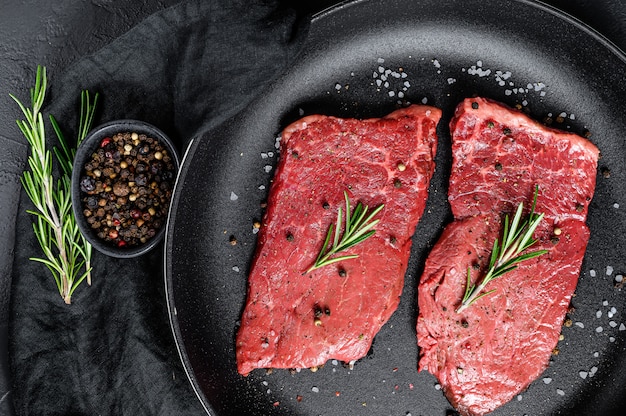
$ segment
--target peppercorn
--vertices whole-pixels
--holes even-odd
[[[118,247],[131,247],[144,243],[156,235],[157,230],[163,226],[169,206],[175,175],[175,165],[166,148],[158,141],[144,134],[123,132],[102,140],[90,159],[85,163],[80,184],[82,207],[91,227],[95,230],[98,237]]]

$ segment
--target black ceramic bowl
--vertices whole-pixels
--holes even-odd
[[[177,151],[171,140],[159,129],[147,123],[134,120],[117,120],[98,126],[89,133],[77,150],[73,164],[71,194],[73,210],[80,231],[94,248],[107,255],[120,258],[136,257],[153,249],[164,237],[171,194],[180,162]]]

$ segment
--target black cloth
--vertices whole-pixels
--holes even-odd
[[[25,212],[31,205],[23,192],[16,222],[15,254],[13,263],[9,350],[13,384],[13,396],[16,413],[22,415],[197,415],[205,414],[186,377],[170,330],[164,291],[162,245],[148,254],[134,259],[114,259],[95,252],[93,258],[93,285],[83,283],[75,292],[70,306],[64,304],[47,269],[39,263],[27,260],[40,252],[32,230],[32,217]],[[154,15],[100,51],[81,60],[61,77],[50,80],[49,105],[43,109],[62,122],[67,137],[75,136],[80,89],[101,93],[99,122],[123,118],[144,120],[159,127],[183,148],[188,139],[216,126],[240,110],[295,58],[306,32],[306,22],[295,19],[296,14],[275,1],[191,0]]]

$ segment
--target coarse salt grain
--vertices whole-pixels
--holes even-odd
[[[272,166],[270,165],[266,165],[264,166],[264,170],[267,174],[268,173],[272,170]]]
[[[311,390],[311,391],[315,393],[319,393],[320,390],[319,389],[317,386],[313,386]]]
[[[584,328],[584,324],[581,322],[575,322],[575,325],[581,328]]]
[[[626,330],[626,325],[623,323],[621,323],[619,327],[619,331],[623,331]]]
[[[592,269],[589,271],[589,275],[592,277],[596,277],[596,271]]]
[[[556,389],[556,393],[562,396],[566,395],[565,394],[565,392],[561,389]]]
[[[232,269],[233,271],[238,272],[240,271],[239,267],[235,266],[233,266]]]
[[[621,206],[617,203],[614,203],[613,206],[616,210],[617,209]]]
[[[550,384],[552,382],[552,378],[546,377],[547,378],[543,378],[543,382],[546,384]]]
[[[609,265],[609,266],[606,267],[606,275],[611,275],[613,273],[614,269],[613,267]]]
[[[434,388],[437,390],[441,390],[441,385],[439,383],[435,383]]]
[[[596,333],[602,333],[604,329],[603,328],[602,326],[599,326],[595,329]]]
[[[593,366],[589,371],[589,376],[592,377],[595,375],[598,369],[596,366]]]
[[[603,311],[599,310],[597,311],[596,312],[596,318],[599,318],[597,319],[601,318],[602,314],[602,312]]]
[[[603,300],[602,305],[604,306],[608,306],[609,304],[608,300]]]
[[[238,195],[231,191],[230,198],[231,201],[236,201],[238,199]]]
[[[586,379],[589,373],[585,371],[581,371],[580,370],[579,375],[582,379]]]

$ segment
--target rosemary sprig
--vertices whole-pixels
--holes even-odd
[[[336,225],[330,224],[326,237],[321,250],[317,257],[315,262],[305,273],[336,262],[349,259],[357,258],[358,254],[350,254],[338,256],[336,254],[355,246],[375,234],[374,227],[378,224],[380,220],[374,218],[383,208],[385,204],[381,204],[368,214],[369,208],[359,202],[352,212],[349,194],[344,191],[345,203],[345,229],[342,236],[341,234],[343,219],[343,214],[341,206],[338,210]]]
[[[461,312],[477,300],[494,292],[495,289],[485,292],[483,290],[489,282],[517,268],[519,263],[545,254],[549,250],[539,250],[522,253],[537,242],[532,236],[535,230],[545,215],[535,213],[538,187],[535,187],[532,207],[527,218],[522,222],[523,203],[519,204],[513,219],[509,222],[508,213],[505,218],[501,245],[496,237],[493,245],[488,270],[478,285],[471,283],[471,266],[467,270],[467,279],[465,292],[461,304],[457,309],[457,313]]]
[[[75,150],[69,148],[56,121],[51,116],[51,121],[61,144],[61,149],[53,149],[61,169],[60,178],[55,182],[53,175],[53,163],[52,152],[46,148],[44,116],[40,112],[44,102],[47,85],[46,68],[38,65],[35,86],[30,91],[32,108],[26,108],[15,96],[11,95],[23,113],[25,120],[17,120],[17,124],[31,148],[31,154],[28,159],[29,170],[25,170],[21,180],[23,187],[36,209],[26,211],[36,217],[32,227],[45,257],[32,257],[31,260],[45,264],[52,274],[60,294],[66,304],[70,304],[72,294],[82,281],[90,276],[91,267],[89,263],[92,249],[83,239],[79,232],[72,212],[70,187],[71,168]],[[87,92],[82,94],[79,141],[83,139],[92,122],[97,96],[92,103]]]

